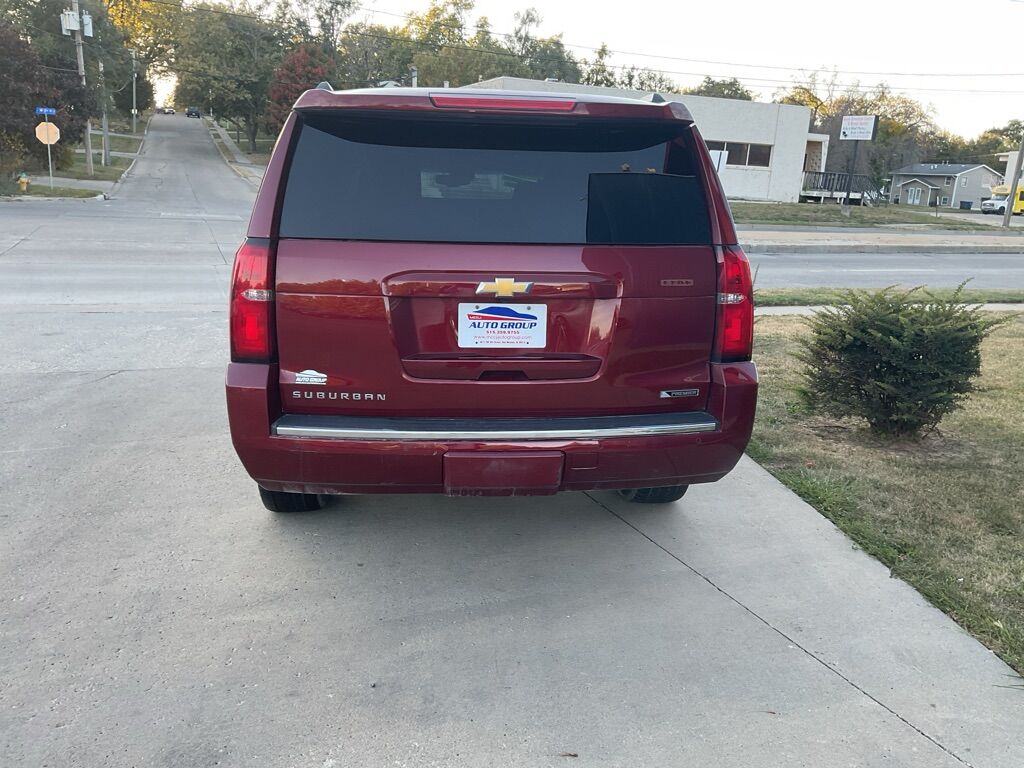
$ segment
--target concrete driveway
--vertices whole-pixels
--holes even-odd
[[[536,499],[349,497],[318,513],[279,517],[263,511],[228,442],[222,392],[228,264],[253,195],[250,187],[225,167],[200,122],[156,116],[142,158],[114,201],[0,204],[0,411],[0,567],[6,603],[0,617],[0,766],[891,766],[1017,768],[1024,764],[1024,689],[1007,667],[749,460],[720,484],[693,488],[681,503],[656,509],[629,505],[610,493]]]

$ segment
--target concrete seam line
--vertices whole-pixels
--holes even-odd
[[[886,711],[960,763],[969,768],[976,768],[929,734],[877,698],[840,671],[829,664],[721,587],[710,578],[695,568],[595,497],[586,491],[582,493],[595,503],[665,553],[768,628],[781,637],[864,696]]]

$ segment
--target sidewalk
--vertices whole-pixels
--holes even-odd
[[[55,187],[63,187],[77,189],[94,190],[98,193],[107,194],[111,192],[116,183],[115,181],[94,179],[79,179],[63,177],[55,175],[53,178],[53,183]],[[49,183],[49,176],[45,173],[32,175],[31,177],[33,188],[40,187],[48,187]]]
[[[829,307],[819,305],[813,306],[787,306],[755,307],[755,316],[810,316]],[[998,312],[1021,312],[1024,308],[1024,304],[1002,303],[987,303],[979,306],[983,311]]]
[[[241,151],[226,129],[216,122],[204,117],[204,123],[215,132],[232,159],[224,158],[227,163],[239,176],[256,187],[260,186],[265,170],[265,166],[257,164],[251,162],[246,154]]]
[[[1024,253],[1024,239],[1020,234],[997,232],[965,232],[934,230],[908,231],[830,227],[782,228],[768,228],[758,225],[741,226],[738,234],[743,248],[749,253],[962,253]]]

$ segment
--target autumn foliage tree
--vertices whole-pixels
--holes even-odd
[[[266,127],[269,133],[277,133],[283,125],[294,103],[300,94],[323,81],[329,81],[332,68],[332,62],[330,56],[324,52],[321,45],[307,44],[297,48],[285,57],[273,73],[268,90],[268,101],[265,117]]]

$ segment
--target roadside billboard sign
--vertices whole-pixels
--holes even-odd
[[[842,117],[840,140],[870,141],[874,139],[877,132],[878,119],[877,115],[850,115]]]

